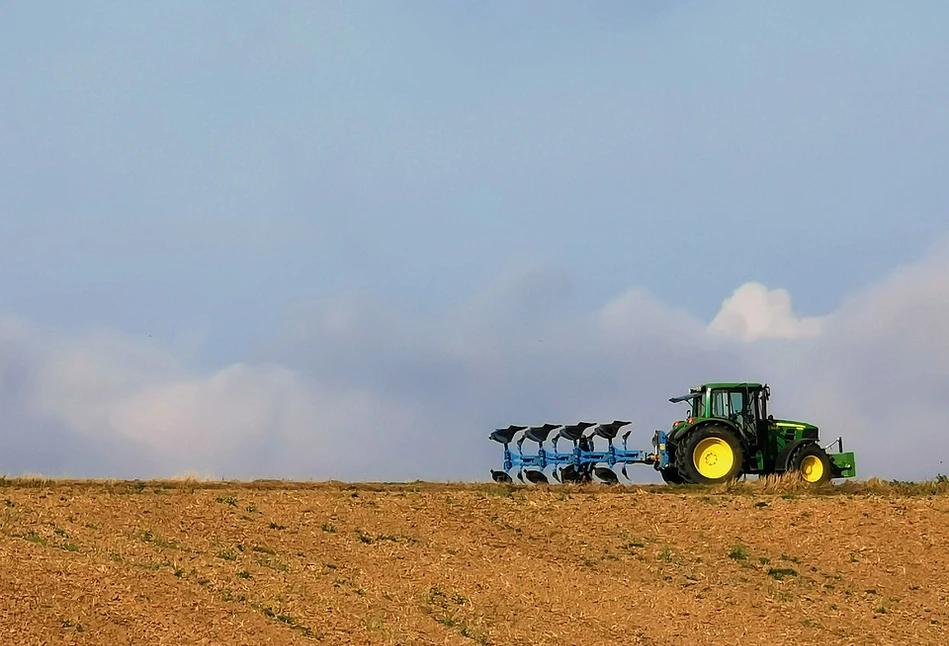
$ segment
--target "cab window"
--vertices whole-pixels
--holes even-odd
[[[749,421],[744,419],[744,393],[740,391],[716,390],[712,392],[711,398],[712,416],[717,417],[737,419],[742,422]]]
[[[730,403],[727,391],[719,390],[714,390],[711,395],[711,412],[713,417],[728,417],[730,412]]]

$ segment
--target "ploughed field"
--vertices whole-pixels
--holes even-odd
[[[751,483],[711,489],[660,487],[539,487],[491,485],[143,482],[121,483],[0,480],[0,634],[8,644],[583,644],[946,644],[949,633],[949,494],[945,483],[900,486],[874,482],[831,487],[823,493],[805,493],[790,485]]]

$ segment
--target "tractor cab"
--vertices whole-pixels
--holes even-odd
[[[771,392],[767,385],[743,382],[741,383],[713,383],[691,388],[688,394],[670,398],[669,402],[676,403],[689,402],[689,418],[673,423],[673,429],[682,426],[691,425],[700,420],[710,420],[717,419],[726,420],[738,430],[747,446],[756,448],[763,444],[773,422],[767,411],[767,404]]]
[[[767,401],[770,395],[767,385],[748,383],[717,383],[702,385],[691,389],[688,394],[670,398],[671,403],[688,403],[688,419],[676,421],[673,426],[691,424],[700,419],[726,419],[737,425],[750,437],[758,434],[763,422],[767,422]]]

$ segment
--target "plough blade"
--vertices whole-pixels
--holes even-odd
[[[617,474],[613,470],[606,467],[594,467],[594,472],[595,476],[609,485],[617,484],[619,481]]]
[[[496,482],[502,484],[512,483],[513,481],[510,475],[504,471],[492,469],[491,470],[492,479]]]
[[[561,425],[547,423],[541,426],[528,428],[525,434],[526,438],[536,442],[539,444],[543,444],[547,439],[552,431],[560,427]]]
[[[522,426],[512,425],[504,429],[497,429],[489,435],[489,439],[491,439],[505,445],[509,444],[512,441],[515,434],[520,431],[529,428],[526,426]]]
[[[524,472],[527,480],[534,484],[549,484],[549,481],[546,475],[542,471],[536,470],[529,470]]]
[[[609,441],[613,440],[621,427],[631,424],[631,422],[619,420],[616,420],[610,423],[597,425],[594,430],[593,435],[601,437]]]
[[[575,442],[579,441],[587,429],[597,424],[593,422],[581,422],[576,424],[563,427],[557,437],[562,437],[570,441]]]
[[[567,466],[560,469],[560,478],[563,483],[578,483],[582,482],[581,475],[573,464]]]

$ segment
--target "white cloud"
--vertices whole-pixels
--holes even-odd
[[[32,403],[37,415],[62,421],[70,428],[82,433],[97,434],[108,428],[106,422],[117,401],[153,386],[186,376],[186,372],[176,359],[146,340],[128,338],[113,331],[96,331],[80,339],[51,338],[33,331],[31,341],[33,384]]]
[[[707,328],[710,333],[736,337],[745,341],[774,338],[785,339],[795,339],[819,336],[822,329],[822,321],[818,318],[800,318],[792,310],[790,294],[784,289],[769,289],[758,282],[749,282],[736,289],[731,297],[724,300],[720,311]]]
[[[35,434],[62,428],[75,437],[95,440],[124,453],[130,463],[166,476],[188,472],[265,476],[276,473],[307,477],[340,477],[361,472],[364,449],[372,435],[392,424],[402,428],[412,426],[410,409],[397,401],[386,401],[370,391],[327,384],[276,364],[235,364],[204,374],[186,370],[178,359],[147,340],[101,331],[67,338],[21,323],[0,325],[0,404],[6,412],[23,409],[31,428],[4,427],[6,433]],[[56,453],[57,464],[16,465],[6,461],[0,463],[0,472],[45,471],[89,474],[89,464],[100,462],[93,455]],[[49,453],[33,446],[17,454],[20,461],[50,460]]]
[[[949,407],[949,339],[944,331],[949,329],[949,246],[936,245],[924,259],[900,269],[877,285],[870,286],[850,298],[838,310],[823,318],[823,335],[813,342],[796,342],[785,348],[773,364],[794,394],[795,406],[811,411],[830,439],[840,434],[858,454],[858,465],[863,464],[863,474],[913,479],[931,477],[936,473],[949,473],[949,438],[939,422]]]

